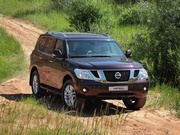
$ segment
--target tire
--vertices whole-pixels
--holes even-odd
[[[32,92],[34,97],[39,98],[43,96],[44,96],[44,92],[40,87],[40,83],[38,71],[34,71],[31,76],[31,84]]]
[[[62,101],[65,109],[76,109],[77,97],[76,92],[74,88],[74,84],[73,84],[72,80],[68,80],[64,83],[62,91]]]
[[[141,108],[145,105],[146,101],[146,97],[142,97],[144,98],[127,98],[123,99],[123,101],[125,105],[128,109],[137,110]]]

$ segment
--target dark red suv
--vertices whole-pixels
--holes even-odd
[[[148,76],[146,71],[140,63],[133,61],[128,58],[132,55],[130,50],[126,51],[125,56],[119,46],[113,39],[106,35],[102,35],[89,33],[60,33],[48,32],[43,34],[38,38],[37,43],[34,50],[32,51],[30,65],[30,84],[32,88],[33,95],[36,97],[41,97],[45,91],[52,92],[61,95],[63,103],[65,107],[73,107],[77,102],[78,98],[83,98],[92,100],[113,99],[122,99],[127,108],[133,109],[137,109],[142,108],[145,104],[148,91]]]

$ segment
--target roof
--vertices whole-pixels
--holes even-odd
[[[41,35],[50,35],[57,38],[64,39],[101,39],[114,40],[112,39],[107,35],[105,34],[88,33],[84,33],[70,32],[47,32],[44,34]]]

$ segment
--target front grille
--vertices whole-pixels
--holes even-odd
[[[114,82],[124,81],[128,81],[130,76],[130,71],[128,70],[124,70],[122,71],[104,71],[105,76],[107,81]],[[121,76],[118,80],[115,76],[115,74],[118,72],[122,75]]]

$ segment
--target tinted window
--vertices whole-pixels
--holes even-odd
[[[56,39],[51,37],[48,37],[46,42],[44,50],[43,50],[45,53],[52,54],[55,47]]]
[[[46,37],[40,37],[39,42],[39,50],[42,51],[44,50],[45,45],[46,41]]]

